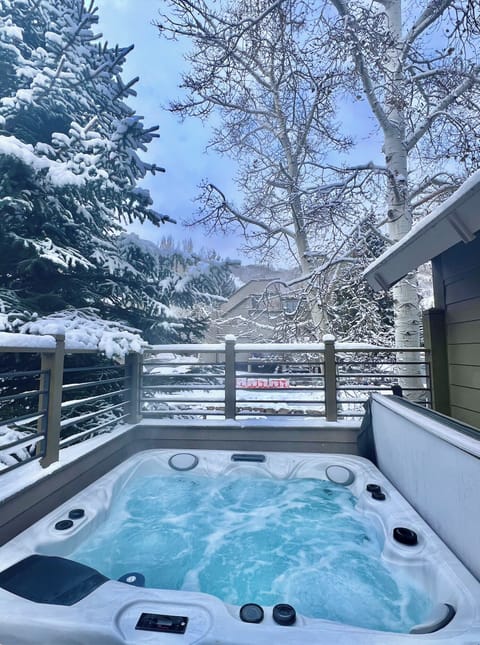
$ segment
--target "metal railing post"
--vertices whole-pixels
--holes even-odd
[[[46,372],[47,379],[44,379],[45,373],[40,380],[40,388],[48,391],[39,397],[39,409],[47,409],[46,420],[45,445],[44,456],[40,461],[41,467],[46,467],[59,460],[59,448],[61,425],[61,413],[62,393],[65,347],[65,337],[62,333],[54,335],[56,343],[56,348],[54,353],[42,353],[41,358],[41,370]]]
[[[323,339],[324,345],[324,372],[325,394],[325,416],[327,421],[337,421],[337,399],[336,376],[335,340],[333,336],[325,335]]]
[[[441,309],[430,309],[423,312],[423,321],[424,337],[426,352],[426,359],[429,359],[429,368],[430,385],[433,409],[443,414],[450,415],[450,397],[449,376],[445,316],[445,311]]]
[[[51,368],[51,361],[49,364],[49,359],[53,359],[53,355],[45,353],[40,354],[41,361],[40,370],[39,387],[38,410],[41,414],[41,416],[37,422],[37,434],[44,434],[44,439],[36,444],[35,451],[36,456],[43,457],[45,453],[47,430],[48,398],[49,398]]]
[[[224,394],[225,400],[225,419],[236,419],[236,377],[235,354],[235,346],[236,338],[232,335],[227,335],[225,338],[225,377],[224,386],[225,390]]]
[[[127,422],[134,424],[139,423],[142,418],[140,406],[141,372],[142,372],[142,355],[137,352],[131,352],[125,358],[125,374],[127,378],[127,386],[128,390],[126,398],[126,409],[128,413]]]

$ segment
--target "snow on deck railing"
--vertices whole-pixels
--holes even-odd
[[[39,336],[28,334],[4,332],[0,332],[0,351],[21,352],[32,351],[30,352],[47,351],[55,351],[56,343],[55,337],[52,335],[43,335]]]
[[[263,352],[278,351],[284,352],[289,351],[318,351],[323,352],[325,348],[325,342],[319,343],[235,343],[236,351],[243,351],[252,352],[259,351]],[[188,344],[151,345],[147,347],[148,354],[157,351],[164,353],[179,353],[184,352],[195,353],[214,352],[223,353],[225,350],[225,343],[193,343]],[[375,345],[367,343],[343,342],[338,342],[334,344],[338,351],[396,351],[395,348]],[[411,348],[410,351],[423,351],[424,348]]]

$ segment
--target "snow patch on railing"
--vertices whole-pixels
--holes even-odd
[[[0,332],[0,346],[4,348],[22,348],[31,349],[34,351],[49,349],[55,349],[56,343],[55,338],[50,335],[35,335],[20,333]]]

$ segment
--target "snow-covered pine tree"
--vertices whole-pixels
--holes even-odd
[[[349,233],[347,253],[355,262],[355,271],[351,271],[351,265],[339,263],[336,268],[336,275],[328,277],[331,286],[326,306],[330,329],[338,341],[365,341],[377,345],[392,346],[394,338],[394,321],[393,300],[391,294],[387,292],[376,293],[362,277],[362,269],[366,267],[388,247],[386,241],[377,234],[375,227],[375,216],[371,214]]]
[[[145,339],[152,343],[177,342],[193,342],[201,338],[207,327],[211,310],[231,295],[235,289],[233,277],[226,262],[217,257],[212,257],[183,250],[173,243],[158,245],[140,238],[134,234],[120,236],[119,245],[122,259],[131,270],[124,273],[127,277],[131,287],[136,281],[138,290],[130,288],[124,290],[119,288],[110,299],[108,315],[114,319],[121,317],[125,309],[130,312],[129,323],[134,326],[141,327]],[[122,278],[118,280],[120,287]]]
[[[142,328],[143,301],[141,271],[125,258],[125,250],[119,242],[126,222],[149,220],[157,224],[165,218],[154,211],[149,193],[137,187],[138,180],[161,169],[142,161],[138,155],[156,135],[157,127],[145,128],[140,117],[123,100],[135,93],[132,87],[137,79],[125,84],[121,77],[122,67],[131,48],[110,47],[97,43],[100,37],[93,32],[97,18],[93,1],[86,7],[83,0],[0,0],[0,201],[2,212],[0,223],[0,285],[4,311],[14,310],[47,314],[69,307],[78,308],[95,307],[104,318],[115,312],[119,320],[134,321]],[[156,315],[166,305],[149,292],[147,299],[150,315]],[[128,307],[120,310],[116,305],[120,293]]]

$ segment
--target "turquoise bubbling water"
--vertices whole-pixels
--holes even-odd
[[[69,557],[93,567],[115,580],[131,570],[144,573],[148,587],[206,592],[236,606],[252,601],[266,607],[281,602],[292,604],[300,614],[310,617],[327,619],[372,629],[401,632],[408,632],[412,626],[425,620],[431,607],[428,597],[401,575],[389,569],[381,559],[382,538],[362,515],[355,510],[356,498],[344,487],[319,479],[292,479],[279,481],[268,478],[221,477],[210,478],[188,474],[142,477],[130,482],[114,500],[108,520],[87,538]]]

